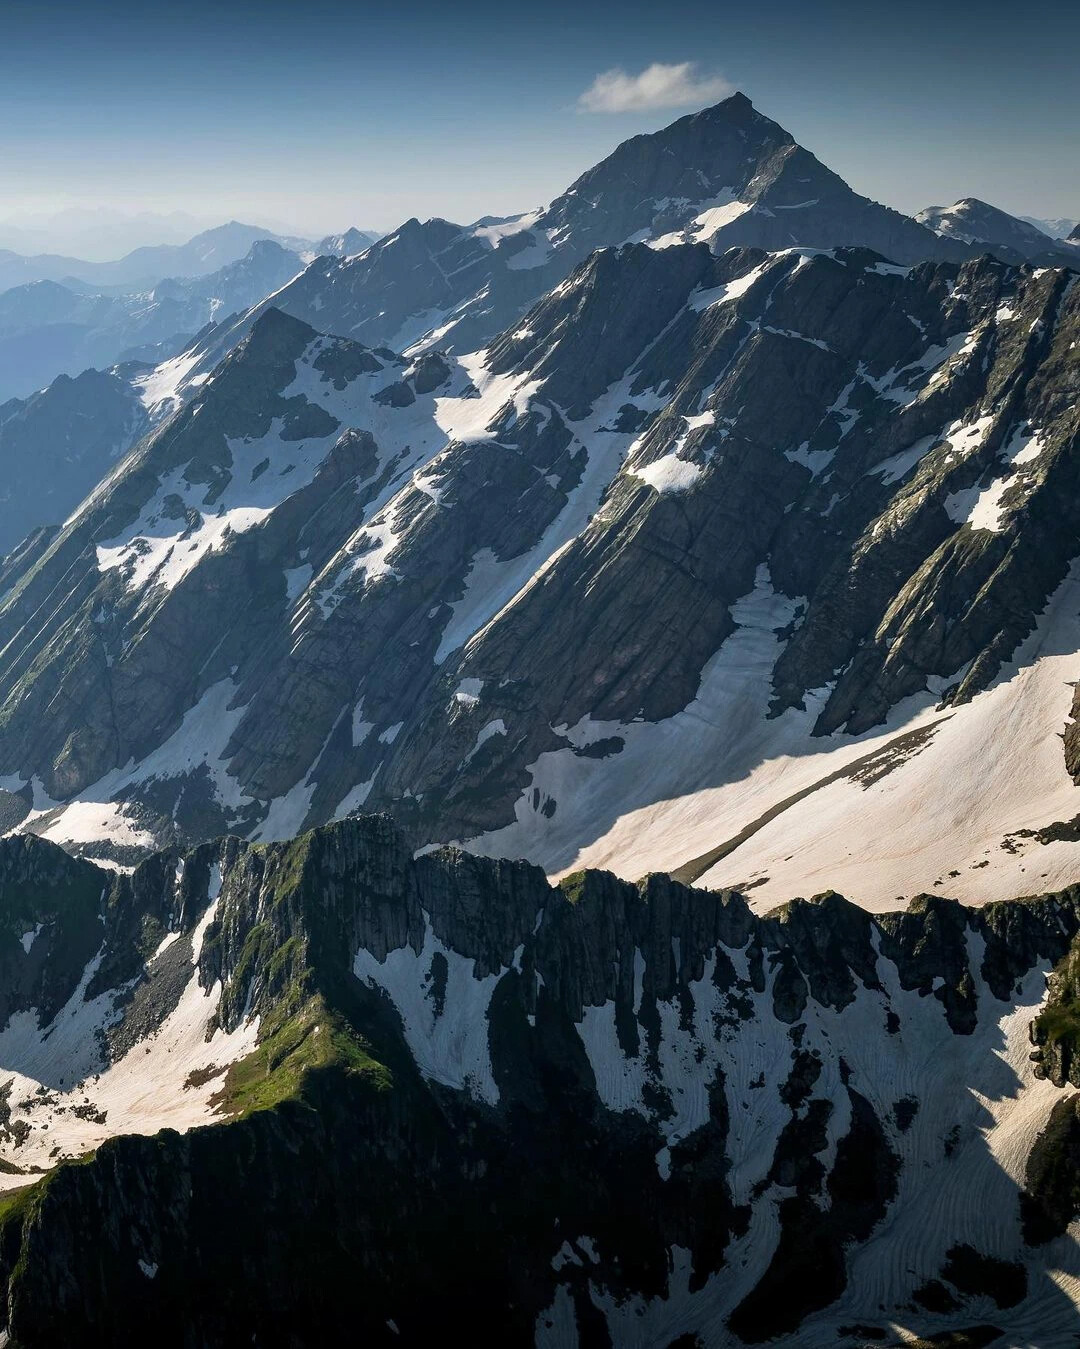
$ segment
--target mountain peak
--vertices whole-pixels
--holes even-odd
[[[949,206],[930,206],[917,213],[915,219],[943,239],[952,239],[975,248],[988,250],[1010,262],[1026,261],[1041,265],[1069,265],[1073,260],[1064,255],[1067,251],[1030,221],[1014,216],[991,203],[970,196],[959,199]]]
[[[316,331],[303,321],[274,306],[268,306],[258,317],[253,324],[247,343],[249,349],[261,343],[275,343],[284,338],[302,337],[305,341],[313,340],[317,335]]]
[[[752,102],[748,96],[741,91],[737,90],[726,98],[701,110],[696,114],[689,114],[693,116],[714,116],[722,113],[728,115],[744,115],[755,111]]]

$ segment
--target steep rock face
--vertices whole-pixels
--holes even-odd
[[[25,399],[13,399],[0,405],[0,456],[6,485],[4,499],[0,506],[0,553],[9,554],[37,527],[61,525],[75,508],[149,428],[148,416],[138,397],[137,381],[146,371],[134,364],[105,371],[85,370],[74,379],[63,375],[47,387]]]
[[[49,748],[57,773],[47,772],[46,789],[67,794],[161,742],[160,730],[178,725],[191,698],[227,677],[243,650],[254,652],[294,587],[315,572],[327,542],[354,529],[363,509],[410,456],[429,458],[437,428],[371,397],[379,388],[400,385],[401,360],[386,352],[381,358],[354,344],[321,340],[305,327],[277,313],[268,316],[221,372],[211,391],[145,443],[21,577],[9,598],[9,634],[27,637],[7,668],[11,732],[18,726],[34,741],[34,705],[58,682],[78,691],[71,717],[50,718]],[[177,747],[196,776],[204,745],[190,735]],[[205,659],[224,634],[233,655],[216,668]],[[402,433],[388,445],[363,428],[383,424]],[[358,397],[359,425],[348,426],[328,408],[351,413]],[[132,637],[151,628],[170,638],[146,644]],[[42,601],[52,594],[54,608],[42,622]]]
[[[1063,1237],[1031,1225],[1061,1151],[1035,1138],[1046,1125],[1061,1134],[1056,1088],[1033,1072],[1025,1028],[1045,997],[1045,970],[1064,955],[1080,924],[1076,891],[972,911],[936,897],[876,919],[832,894],[755,918],[741,896],[693,891],[659,875],[633,887],[606,873],[581,873],[554,890],[536,869],[448,850],[413,859],[403,837],[383,818],[347,821],[283,845],[212,844],[182,859],[167,853],[105,883],[103,940],[116,965],[94,958],[63,1007],[29,1036],[30,1001],[0,1032],[2,1092],[0,1252],[10,1344],[30,1349],[76,1333],[89,1345],[121,1342],[152,1318],[165,1344],[213,1345],[243,1336],[271,1344],[316,1344],[359,1327],[376,1342],[428,1343],[441,1321],[470,1314],[506,1344],[862,1345],[992,1326],[995,1344],[1023,1336],[1048,1346],[1077,1328],[1077,1312],[1047,1271],[1076,1278],[1074,1216],[1066,1203],[1051,1215]],[[48,883],[59,851],[31,838],[0,845],[0,916],[19,927],[27,884]],[[104,999],[118,999],[96,1066],[81,1060],[58,1083],[69,1021],[103,1016]],[[155,1108],[138,1115],[117,1087],[129,1062],[160,1082]],[[28,1156],[51,1168],[78,1143],[97,1153],[27,1186]],[[175,1027],[197,995],[200,1033],[182,1047]],[[188,982],[170,999],[161,967],[172,958]],[[62,919],[39,935],[53,959]],[[92,865],[67,858],[60,867],[94,874]]]
[[[964,674],[955,695],[962,700],[988,684],[1031,626],[1074,554],[1071,526],[1058,530],[1063,505],[1074,498],[1077,294],[1065,274],[1025,279],[1015,297],[1031,310],[1027,324],[1003,302],[1011,274],[994,264],[975,265],[962,279],[932,268],[896,280],[854,254],[845,259],[789,257],[769,263],[735,299],[706,305],[692,296],[674,323],[659,305],[662,339],[629,368],[628,409],[662,388],[666,405],[647,419],[588,527],[466,645],[446,689],[480,690],[447,754],[435,704],[414,728],[407,720],[390,773],[375,780],[373,803],[393,780],[424,797],[424,810],[462,812],[455,824],[463,835],[503,822],[482,804],[505,793],[510,765],[527,765],[566,742],[575,749],[622,736],[634,718],[669,718],[694,697],[706,660],[735,628],[732,605],[752,590],[763,562],[775,590],[808,598],[773,673],[777,711],[824,687],[830,692],[815,729],[865,731],[930,678]],[[575,289],[544,302],[527,320],[527,332],[493,347],[493,370],[518,362],[548,376],[540,393],[578,416],[614,379],[589,337],[590,311],[637,293],[638,258],[606,254]],[[468,735],[495,723],[502,727],[468,763]],[[1039,467],[1012,473],[1004,464],[1021,457]],[[623,273],[615,286],[599,280],[607,268]],[[1058,446],[1035,459],[1035,443]],[[446,775],[433,793],[432,770]],[[1044,442],[1034,427],[1054,426]]]
[[[862,250],[762,252],[678,244],[600,250],[482,354],[401,356],[326,337],[271,309],[181,414],[153,436],[57,537],[27,550],[0,616],[7,698],[0,714],[0,763],[13,790],[38,779],[30,827],[58,840],[136,848],[235,828],[270,839],[364,807],[390,808],[418,844],[516,828],[481,845],[564,866],[617,819],[676,794],[735,784],[767,754],[823,755],[879,728],[899,705],[963,707],[996,682],[1066,577],[1075,549],[1079,293],[1069,273],[1009,268],[992,260],[900,268]],[[826,783],[850,767],[867,790],[931,746],[941,728],[920,721],[899,745],[821,772]],[[680,855],[644,846],[632,874],[706,855],[692,837]],[[650,726],[677,746],[658,760],[646,744]],[[988,823],[984,848],[1027,820]],[[1060,810],[1057,779],[1046,784],[1043,812]],[[603,787],[610,766],[622,783],[613,797]],[[705,738],[690,721],[708,703]]]

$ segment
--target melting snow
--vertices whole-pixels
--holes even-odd
[[[1031,482],[1023,467],[1038,459],[1045,447],[1040,432],[1017,428],[1004,452],[1006,468],[1021,471],[1001,474],[985,487],[973,486],[949,495],[944,503],[946,512],[954,522],[993,532],[1000,532],[1002,528],[1003,495],[1011,488]]]
[[[216,868],[209,891],[209,903],[193,933],[191,974],[178,1004],[157,1030],[113,1063],[104,1066],[99,1057],[99,1033],[120,1018],[125,989],[112,990],[87,1001],[86,993],[102,957],[91,960],[71,998],[50,1024],[41,1026],[34,1010],[15,1013],[0,1032],[0,1074],[12,1081],[10,1096],[14,1118],[27,1121],[31,1131],[22,1145],[6,1144],[0,1149],[5,1159],[25,1169],[34,1166],[48,1169],[66,1156],[78,1156],[118,1133],[152,1133],[165,1127],[184,1130],[209,1119],[209,1098],[221,1084],[214,1078],[201,1086],[185,1085],[193,1071],[213,1066],[223,1068],[254,1049],[259,1025],[256,1018],[228,1035],[218,1028],[208,1040],[207,1031],[221,994],[220,982],[205,990],[200,986],[197,968],[204,934],[215,913],[221,873]],[[0,1172],[0,1190],[27,1183],[22,1175]]]
[[[687,492],[695,485],[703,475],[703,469],[695,462],[681,458],[675,453],[670,453],[642,467],[636,467],[630,470],[633,475],[645,482],[660,494]]]
[[[354,961],[354,975],[369,985],[383,990],[399,1013],[408,1046],[420,1071],[431,1080],[468,1093],[494,1106],[500,1096],[492,1074],[488,1038],[488,1013],[491,997],[502,970],[477,979],[474,959],[463,957],[436,937],[429,923],[420,952],[408,945],[389,951],[382,962],[365,948],[359,948]],[[437,955],[445,959],[446,979],[441,1008],[437,1003],[433,972]]]

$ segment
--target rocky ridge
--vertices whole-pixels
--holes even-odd
[[[779,126],[756,110],[744,95],[736,94],[718,105],[681,118],[660,132],[633,137],[582,176],[548,206],[509,219],[463,227],[441,219],[410,220],[355,258],[318,260],[272,303],[319,329],[396,349],[437,347],[458,352],[474,351],[517,320],[535,300],[560,282],[594,250],[636,240],[662,248],[678,242],[708,242],[717,253],[737,245],[777,250],[795,246],[864,246],[905,265],[930,258],[960,260],[973,254],[968,245],[941,237],[911,219],[858,195]]]
[[[33,1349],[77,1328],[88,1345],[121,1342],[152,1316],[167,1344],[210,1345],[253,1334],[264,1344],[313,1344],[359,1328],[376,1342],[426,1343],[444,1321],[484,1310],[484,1331],[511,1345],[780,1343],[853,1346],[992,1329],[982,1343],[1009,1344],[1018,1333],[1051,1347],[1076,1332],[1076,1204],[1045,1205],[1045,1174],[1076,1175],[1058,1139],[1061,1095],[1029,1057],[1027,1028],[1046,998],[1046,971],[1067,953],[1080,923],[1076,891],[976,910],[924,896],[902,913],[872,916],[832,894],[756,917],[739,894],[693,891],[659,875],[634,886],[602,873],[580,873],[553,889],[536,869],[445,850],[415,859],[389,821],[366,817],[265,847],[232,840],[152,857],[129,876],[103,872],[35,838],[0,843],[0,953],[9,998],[0,1043],[3,1085],[0,1250],[8,1343]],[[156,1109],[181,1100],[186,1116],[157,1119],[121,1088],[129,1062],[161,1089]],[[100,1026],[95,1061],[59,1062],[73,1020]],[[195,1000],[198,1035],[177,1034]],[[455,1213],[456,1240],[447,1242],[444,1213]],[[59,1167],[66,1149],[93,1155]]]

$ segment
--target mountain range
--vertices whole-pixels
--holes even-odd
[[[905,809],[905,826],[920,843],[857,865],[852,897],[876,904],[963,872],[962,897],[1002,897],[1021,885],[1030,847],[1000,845],[1015,831],[1055,827],[1072,798],[1070,758],[1052,746],[1071,704],[1050,660],[1024,681],[1007,677],[1022,642],[1062,642],[1054,599],[1070,592],[1076,459],[1077,293],[1070,273],[979,261],[898,266],[864,249],[725,250],[681,242],[599,250],[482,353],[402,355],[321,334],[272,306],[259,312],[246,337],[49,541],[19,556],[4,603],[0,767],[31,828],[63,843],[128,851],[235,830],[275,839],[359,808],[389,809],[420,845],[448,840],[528,856],[555,871],[590,861],[634,877],[653,867],[693,868],[764,813],[785,817],[697,873],[725,884],[754,880],[763,901],[784,898],[810,874],[847,878],[847,812],[891,811],[900,791],[926,804]],[[1025,715],[1025,740],[1001,787],[942,832],[925,774],[984,774],[987,727]],[[794,868],[768,842],[817,827]],[[1070,869],[1072,850],[1040,846],[1039,867]],[[660,743],[685,747],[650,774]],[[821,837],[820,818],[834,809],[837,830]],[[701,718],[718,736],[706,753]]]
[[[22,397],[49,385],[58,374],[77,375],[89,368],[102,368],[136,359],[152,366],[182,350],[208,324],[249,307],[302,271],[305,266],[301,255],[270,240],[258,240],[245,256],[203,276],[164,278],[144,293],[96,294],[42,279],[0,293],[0,398]]]
[[[1064,239],[1068,237],[1078,223],[1071,219],[1057,217],[1048,219],[1026,216],[1018,217],[1025,223],[1033,225],[1051,237],[1057,239]]]
[[[741,95],[622,145],[543,209],[466,225],[413,219],[377,242],[353,231],[321,243],[310,261],[270,240],[204,276],[155,285],[147,312],[94,310],[87,331],[145,332],[95,369],[0,406],[0,457],[12,466],[0,512],[0,1184],[0,1334],[13,1349],[154,1341],[166,1346],[429,1344],[458,1326],[483,1343],[688,1349],[742,1345],[1063,1347],[1080,1335],[1080,694],[1080,250],[973,198],[909,218],[860,196]]]
[[[118,287],[132,289],[152,287],[164,277],[194,277],[205,276],[245,256],[256,241],[268,239],[299,252],[311,248],[310,241],[280,237],[259,227],[232,221],[197,234],[186,243],[139,247],[116,261],[93,262],[51,254],[27,256],[0,249],[0,291],[31,282],[46,280],[69,284],[76,283],[91,287]]]

